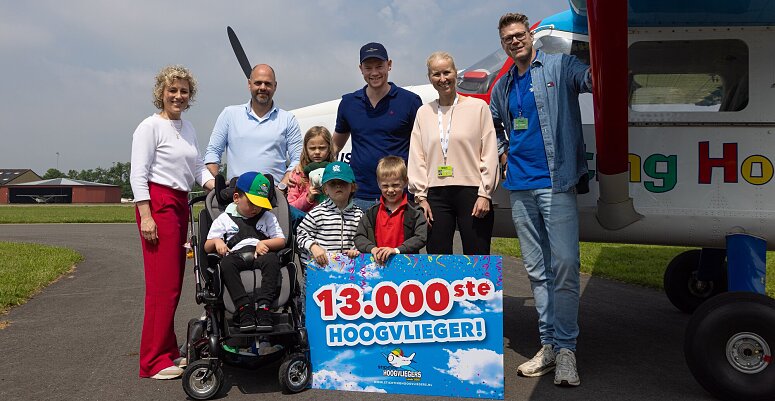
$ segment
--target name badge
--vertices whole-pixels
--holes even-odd
[[[515,130],[526,130],[528,127],[528,119],[524,117],[516,117],[518,118],[514,118],[513,125]]]
[[[439,166],[437,169],[437,173],[438,177],[452,177],[453,175],[453,170],[452,166],[445,165],[443,166]]]

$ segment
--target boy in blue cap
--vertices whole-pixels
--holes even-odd
[[[233,201],[213,223],[208,233],[204,248],[208,252],[216,252],[223,257],[220,264],[222,281],[228,290],[237,311],[235,321],[239,322],[240,331],[245,332],[259,331],[264,332],[272,330],[272,322],[269,308],[275,296],[280,267],[279,258],[275,252],[285,248],[285,237],[277,218],[271,213],[265,213],[273,208],[269,200],[271,184],[265,176],[256,172],[246,172],[238,178],[233,196]],[[254,295],[258,309],[254,309],[253,303],[248,296],[240,278],[240,271],[256,269],[261,269],[261,286]]]

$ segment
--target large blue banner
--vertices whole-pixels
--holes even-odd
[[[502,259],[498,256],[430,255],[396,255],[384,266],[375,265],[370,254],[352,260],[341,254],[329,254],[330,264],[323,268],[311,263],[307,268],[306,322],[310,341],[313,376],[312,387],[321,389],[500,399],[504,398],[502,293]]]

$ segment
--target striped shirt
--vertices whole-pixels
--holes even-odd
[[[302,251],[300,256],[304,265],[311,257],[310,247],[316,243],[328,252],[334,252],[338,253],[355,248],[354,243],[354,237],[363,212],[356,206],[351,203],[341,211],[330,198],[326,200],[311,210],[299,225],[297,231],[297,240],[299,247]]]

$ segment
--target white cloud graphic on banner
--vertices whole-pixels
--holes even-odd
[[[465,300],[463,301],[459,301],[459,305],[463,308],[463,313],[467,315],[478,315],[482,314],[482,310],[477,305],[470,301]]]
[[[462,381],[466,381],[473,384],[479,384],[488,386],[494,388],[500,388],[504,386],[503,365],[503,355],[490,350],[472,348],[474,349],[459,349],[454,352],[447,349],[444,350],[449,354],[448,366],[447,370],[436,368],[438,371],[455,377]]]
[[[498,290],[493,293],[493,298],[489,300],[485,301],[485,312],[502,313],[503,311],[503,290]]]
[[[313,387],[321,389],[329,389],[370,392],[378,392],[385,393],[386,391],[367,384],[379,379],[375,378],[361,377],[351,373],[355,369],[353,365],[345,363],[344,362],[354,358],[355,354],[352,350],[347,350],[337,355],[334,359],[321,363],[323,368],[313,374]]]
[[[358,376],[347,373],[340,373],[329,370],[321,370],[313,374],[313,387],[321,389],[330,389],[352,391],[373,392],[386,393],[386,390],[377,388],[370,385],[363,387],[359,383],[368,381],[369,380]]]

